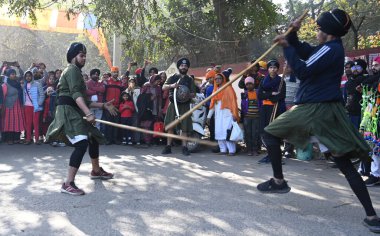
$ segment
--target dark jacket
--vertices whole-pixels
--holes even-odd
[[[380,73],[376,74],[374,74],[367,77],[366,76],[362,83],[364,85],[366,85],[375,90],[377,90],[378,85],[380,82]]]
[[[362,93],[356,90],[357,86],[361,85],[365,77],[361,75],[358,76],[353,76],[349,78],[345,85],[345,87],[347,95],[346,108],[349,114],[349,115],[360,116],[361,114],[361,106],[360,102],[362,98]]]
[[[287,38],[290,46],[284,48],[284,54],[290,66],[293,70],[295,74],[300,81],[300,86],[296,95],[295,104],[329,102],[335,102],[342,101],[342,95],[340,90],[341,78],[343,74],[344,64],[344,50],[342,42],[340,38],[327,42],[318,46],[312,46],[307,43],[299,41],[296,31],[289,34]]]
[[[278,101],[278,111],[282,113],[286,110],[285,102],[286,92],[286,85],[284,80],[281,87],[281,89],[279,88],[281,83],[282,77],[278,76],[272,80],[268,74],[260,84],[258,91],[258,99],[261,100],[268,100],[272,102],[273,103],[277,103]],[[276,95],[272,95],[272,92],[280,92],[280,93]],[[261,106],[260,103],[259,106]]]

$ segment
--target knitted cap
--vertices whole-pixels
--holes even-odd
[[[253,78],[249,76],[250,77],[247,77],[244,81],[246,86],[248,83],[252,83],[254,86],[255,82],[254,78]]]
[[[222,73],[227,80],[229,80],[229,78],[232,72],[232,70],[233,69],[229,68],[228,69],[223,71]]]

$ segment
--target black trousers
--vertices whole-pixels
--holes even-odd
[[[374,209],[366,186],[363,180],[353,165],[349,157],[343,156],[341,157],[336,157],[335,161],[339,169],[344,175],[353,191],[363,206],[368,217],[369,216],[373,216],[377,214]],[[279,138],[272,135],[264,131],[263,139],[268,151],[268,155],[271,161],[274,177],[278,179],[283,179],[282,160],[282,155],[280,146],[281,142]]]
[[[109,125],[106,125],[105,128],[105,136],[108,142],[117,142],[119,141],[118,136],[119,128],[114,127]],[[110,114],[108,110],[104,110],[104,116],[105,120],[111,122],[115,123],[119,123],[120,118],[119,115],[113,116]]]
[[[84,156],[87,150],[87,147],[89,147],[89,154],[91,159],[95,159],[99,158],[99,144],[95,139],[91,139],[90,142],[87,140],[83,140],[73,144],[74,148],[74,150],[71,155],[69,165],[70,166],[78,169],[80,166]]]

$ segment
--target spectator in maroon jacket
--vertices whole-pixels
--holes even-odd
[[[92,69],[90,72],[90,77],[91,79],[86,82],[87,89],[86,92],[87,97],[88,95],[88,100],[92,101],[93,102],[104,102],[105,84],[103,83],[99,80],[100,70],[98,69]],[[103,110],[99,108],[90,108],[91,111],[94,115],[96,119],[100,119],[102,118]],[[96,122],[96,126],[99,130],[100,128],[100,124]]]

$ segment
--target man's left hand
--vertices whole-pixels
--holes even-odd
[[[113,105],[114,99],[113,99],[105,103],[104,104],[104,108],[109,111],[109,112],[112,116],[116,116],[118,113],[118,109]]]

